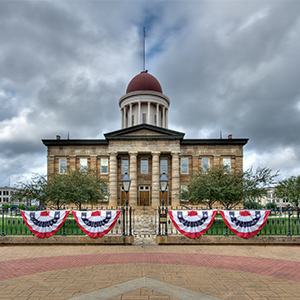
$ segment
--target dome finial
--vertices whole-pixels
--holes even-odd
[[[145,71],[145,44],[146,34],[145,27],[144,27],[143,42],[143,71]]]

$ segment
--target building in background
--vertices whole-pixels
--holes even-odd
[[[95,169],[100,177],[107,179],[109,196],[108,205],[123,205],[125,201],[125,193],[122,189],[121,181],[125,172],[129,174],[131,181],[129,196],[130,205],[149,206],[159,206],[163,197],[159,189],[159,181],[161,174],[165,172],[169,180],[168,190],[165,194],[166,204],[175,206],[180,204],[180,191],[186,184],[191,174],[199,169],[215,165],[226,165],[231,168],[243,169],[243,147],[248,142],[248,138],[233,138],[231,134],[225,139],[184,139],[184,133],[168,129],[168,117],[170,102],[169,98],[164,95],[159,81],[147,71],[143,71],[132,79],[127,87],[126,94],[120,98],[119,103],[121,115],[121,129],[104,134],[104,139],[61,139],[59,135],[54,139],[41,140],[47,148],[47,169],[48,175],[55,172],[63,173],[80,168],[83,172],[87,168]]]
[[[275,188],[273,187],[271,187],[267,189],[267,195],[261,197],[260,202],[263,206],[265,206],[269,203],[276,203],[277,207],[286,207],[289,203],[291,206],[291,203],[286,200],[284,200],[280,198],[276,198],[275,195]]]

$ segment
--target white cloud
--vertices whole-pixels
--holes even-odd
[[[280,170],[283,176],[300,172],[300,139],[298,131],[300,124],[299,112],[300,108],[300,63],[299,59],[300,1],[153,1],[64,1],[27,1],[1,1],[0,22],[0,40],[5,41],[0,51],[0,185],[6,184],[8,177],[21,178],[37,170],[45,170],[46,160],[45,149],[40,140],[44,138],[54,138],[57,133],[66,137],[69,131],[71,138],[103,138],[103,134],[120,128],[119,98],[125,93],[127,84],[142,68],[142,29],[146,25],[146,67],[160,82],[165,93],[171,100],[169,115],[169,128],[186,133],[186,138],[218,138],[221,130],[224,137],[231,133],[233,137],[250,138],[245,148],[245,166],[258,165]]]

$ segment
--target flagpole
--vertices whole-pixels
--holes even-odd
[[[143,42],[143,71],[145,71],[146,70],[145,65],[145,40],[146,36],[145,27],[144,27]]]

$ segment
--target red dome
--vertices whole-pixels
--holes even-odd
[[[163,93],[162,90],[161,86],[157,79],[153,76],[147,73],[149,71],[143,71],[132,79],[128,85],[127,89],[126,94],[137,91],[153,91],[161,93]]]

